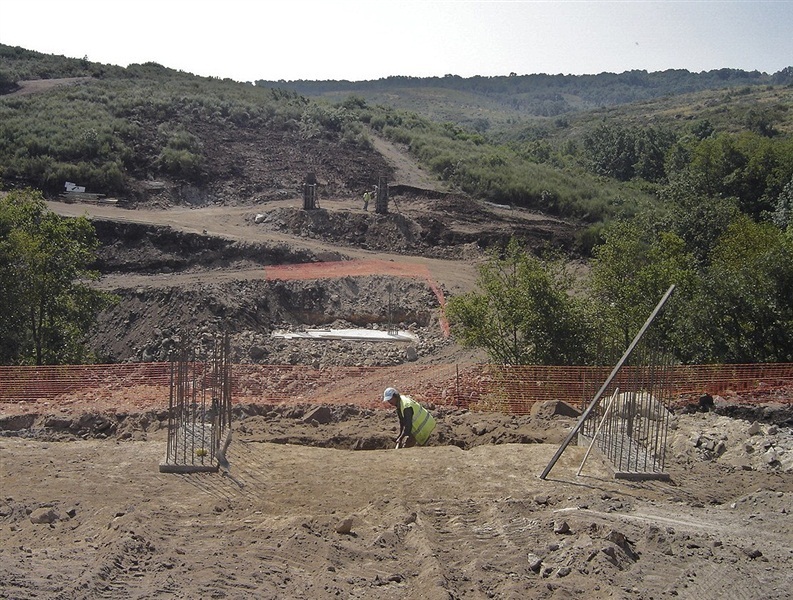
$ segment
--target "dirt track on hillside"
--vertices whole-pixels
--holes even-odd
[[[429,271],[433,278],[448,289],[464,292],[473,288],[476,278],[476,262],[469,260],[443,260],[403,254],[363,250],[352,247],[344,247],[309,238],[297,238],[293,235],[267,230],[254,224],[255,215],[295,206],[296,200],[271,202],[253,207],[233,207],[175,208],[164,211],[160,209],[140,209],[132,210],[111,206],[47,202],[50,209],[64,216],[82,216],[172,227],[180,230],[198,234],[221,237],[248,243],[262,242],[287,244],[307,249],[319,255],[326,254],[332,259],[339,257],[349,260],[369,261],[370,269],[359,275],[378,274],[377,264],[387,261],[399,264],[408,271],[414,266],[417,276]],[[237,279],[267,279],[266,270],[257,267],[250,269],[218,270],[182,273],[169,273],[164,276],[122,274],[126,285],[145,284],[156,285],[159,280],[169,285],[178,285],[183,282]],[[333,211],[348,211],[361,210],[356,200],[335,200],[331,206]],[[333,259],[327,265],[314,265],[317,275],[327,268],[327,277],[335,277]],[[115,275],[105,276],[103,286],[113,287]]]

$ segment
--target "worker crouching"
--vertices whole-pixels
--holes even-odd
[[[418,445],[425,445],[436,424],[431,414],[420,404],[407,395],[402,395],[394,387],[388,387],[383,394],[383,401],[387,402],[396,408],[399,420],[400,430],[396,442],[396,448],[406,448]]]

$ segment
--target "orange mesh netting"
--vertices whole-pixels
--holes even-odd
[[[232,401],[236,403],[351,404],[373,408],[383,407],[379,397],[384,388],[393,385],[422,402],[480,410],[487,410],[526,415],[536,401],[559,400],[578,406],[591,400],[610,372],[611,367],[569,367],[535,366],[504,367],[491,365],[404,365],[396,367],[326,367],[321,369],[300,365],[259,365],[239,364],[231,368]],[[40,411],[46,407],[78,410],[111,410],[116,411],[165,410],[168,405],[171,377],[171,363],[126,363],[122,364],[25,367],[0,367],[0,413]],[[793,363],[777,364],[676,366],[671,369],[672,394],[682,403],[693,394],[743,393],[745,402],[793,402]]]

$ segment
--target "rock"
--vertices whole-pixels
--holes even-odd
[[[748,435],[756,435],[760,433],[762,431],[760,423],[756,421],[752,423],[747,431]]]
[[[40,508],[32,511],[29,517],[31,523],[38,524],[49,524],[61,519],[59,515],[53,508]]]
[[[249,356],[252,360],[257,361],[261,360],[267,357],[269,353],[267,349],[261,346],[255,344],[250,346],[248,353]]]
[[[332,420],[332,414],[330,408],[327,406],[319,406],[309,411],[302,420],[306,423],[315,422],[321,424],[329,424]]]
[[[610,562],[615,565],[619,564],[618,563],[618,556],[616,548],[613,546],[606,546],[601,549],[601,552],[607,556],[609,561]]]
[[[637,560],[638,556],[634,551],[627,537],[619,531],[612,530],[607,534],[606,539],[614,544],[623,550],[627,556],[633,560]]]
[[[486,434],[489,430],[486,424],[480,423],[475,424],[471,425],[471,431],[476,435],[480,436]]]
[[[699,405],[700,411],[704,412],[708,412],[714,409],[714,401],[713,397],[709,394],[706,393],[699,397]]]
[[[558,521],[554,523],[554,528],[553,530],[555,534],[565,534],[570,533],[570,529],[569,524],[565,521],[558,522]]]
[[[527,557],[529,569],[535,573],[539,573],[542,565],[542,559],[534,553],[528,553]]]
[[[335,529],[336,533],[347,535],[352,532],[353,521],[353,517],[347,517],[338,523]]]
[[[532,416],[549,418],[558,415],[576,418],[580,416],[581,412],[577,409],[566,402],[553,400],[553,401],[536,402],[532,404],[530,413]]]

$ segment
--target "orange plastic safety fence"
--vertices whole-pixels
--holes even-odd
[[[5,366],[0,367],[0,402],[51,400],[70,393],[87,391],[100,388],[107,389],[129,388],[141,385],[170,387],[171,363],[123,363],[125,364],[95,365],[18,366],[13,367]]]
[[[519,414],[528,414],[535,402],[558,399],[580,407],[591,399],[611,372],[611,367],[505,366],[485,365],[406,365],[399,367],[334,367],[316,368],[300,365],[260,365],[238,364],[231,367],[232,399],[234,403],[353,404],[365,407],[383,407],[379,397],[384,387],[395,385],[419,401],[464,408]],[[125,364],[24,367],[0,367],[0,403],[47,401],[54,405],[71,402],[77,397],[135,399],[131,390],[144,387],[147,391],[147,406],[156,403],[167,408],[171,377],[171,363],[123,363]],[[705,393],[765,391],[772,389],[793,386],[793,363],[778,364],[724,365],[697,365],[677,366],[669,369],[669,383],[673,397]],[[626,368],[625,377],[630,377],[630,371]]]

